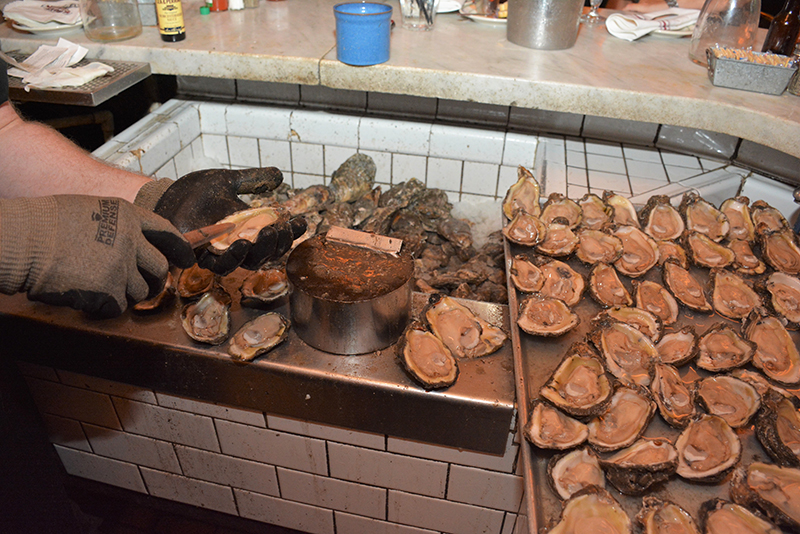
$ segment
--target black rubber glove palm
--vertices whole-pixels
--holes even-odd
[[[182,177],[169,187],[156,204],[155,212],[169,220],[182,232],[214,224],[232,213],[250,208],[237,196],[241,194],[258,194],[273,190],[281,184],[283,179],[281,171],[274,167],[237,170],[211,169],[192,172]],[[305,232],[306,226],[305,220],[301,217],[287,222],[278,223],[262,229],[254,243],[244,240],[235,241],[223,255],[217,255],[205,250],[198,254],[198,265],[219,274],[227,274],[240,266],[249,269],[256,269],[269,260],[278,258],[288,251],[293,241]]]

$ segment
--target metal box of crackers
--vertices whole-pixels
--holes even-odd
[[[708,74],[712,84],[716,86],[743,90],[774,95],[779,95],[783,93],[792,77],[798,68],[797,59],[780,55],[726,47],[715,46],[707,49],[708,67]]]

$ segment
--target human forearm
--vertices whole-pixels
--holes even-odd
[[[113,196],[133,201],[139,189],[150,178],[110,166],[97,160],[56,131],[39,123],[23,121],[8,102],[0,106],[0,197],[7,198],[41,196],[60,194],[84,194],[98,196]]]

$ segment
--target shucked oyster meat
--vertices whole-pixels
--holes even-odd
[[[596,454],[587,446],[573,451],[552,457],[548,464],[548,482],[561,499],[566,500],[579,491],[589,486],[605,487],[605,479],[603,471],[600,467]]]
[[[546,225],[546,233],[544,239],[536,245],[536,249],[539,253],[554,257],[563,257],[568,256],[574,252],[579,243],[579,239],[573,231],[566,218],[559,217]]]
[[[603,307],[624,306],[628,306],[632,305],[633,299],[625,286],[619,278],[615,269],[611,266],[605,263],[597,263],[593,268],[590,274],[589,281],[589,290],[592,297]]]
[[[775,232],[779,232],[789,228],[789,224],[780,212],[780,211],[773,207],[763,200],[754,201],[750,211],[756,234],[762,235]]]
[[[538,292],[544,284],[544,276],[540,268],[533,263],[527,256],[521,255],[516,255],[512,260],[509,271],[514,286],[519,290],[527,293]]]
[[[680,366],[690,361],[696,356],[697,350],[697,336],[692,326],[685,326],[681,330],[664,334],[656,346],[659,356],[659,362]]]
[[[638,228],[633,226],[618,226],[613,234],[621,240],[623,247],[623,254],[614,264],[619,272],[633,278],[638,277],[644,274],[657,264],[659,256],[658,245],[653,239]]]
[[[654,343],[660,340],[662,332],[662,325],[659,319],[653,314],[645,310],[640,308],[620,306],[615,306],[599,313],[594,320],[598,324],[606,320],[613,320],[630,326],[640,331]]]
[[[540,392],[540,396],[571,415],[579,417],[595,415],[601,411],[610,400],[613,390],[611,380],[598,356],[588,345],[581,341],[572,345],[564,358]]]
[[[800,279],[780,272],[775,272],[769,276],[764,285],[770,296],[771,307],[788,321],[792,327],[796,328],[800,327]]]
[[[709,328],[698,340],[698,352],[697,367],[713,372],[726,371],[746,365],[752,358],[756,348],[755,344],[742,338],[728,323],[717,323]]]
[[[618,388],[613,395],[611,401],[604,411],[588,423],[589,434],[588,439],[589,443],[599,451],[605,452],[617,450],[633,444],[643,433],[655,412],[656,406],[645,389],[624,387]]]
[[[787,230],[769,233],[763,236],[760,243],[764,261],[776,270],[792,275],[800,274],[800,248],[792,231]]]
[[[290,325],[289,321],[279,313],[272,312],[260,315],[242,326],[231,338],[228,350],[229,354],[235,359],[249,361],[271,350],[286,339]]]
[[[579,303],[585,288],[585,282],[582,276],[567,264],[562,261],[545,259],[538,262],[544,278],[544,283],[539,291],[541,295],[562,300],[568,306],[572,307]]]
[[[517,210],[507,225],[502,228],[503,235],[510,241],[517,244],[525,246],[535,246],[544,240],[547,232],[547,228],[538,217],[530,214],[523,210]]]
[[[687,480],[710,482],[721,481],[738,462],[742,451],[741,441],[733,429],[721,417],[706,414],[690,423],[678,438],[675,444],[679,454],[678,475]]]
[[[698,411],[693,399],[693,394],[689,387],[682,379],[677,369],[671,365],[662,363],[656,363],[651,390],[661,415],[667,423],[674,427],[683,428],[697,415]]]
[[[650,338],[632,326],[611,320],[600,321],[596,328],[590,335],[590,339],[601,354],[609,371],[624,383],[645,386],[650,384],[650,372],[658,357],[658,353]]]
[[[754,462],[736,472],[731,482],[731,496],[736,503],[761,510],[777,524],[793,529],[800,529],[800,469],[779,466],[758,462]]]
[[[630,534],[632,531],[630,519],[622,507],[607,491],[594,486],[590,486],[578,492],[565,503],[559,523],[551,530],[549,534],[584,534],[588,533],[617,534]]]
[[[457,361],[442,341],[432,333],[425,330],[423,325],[415,321],[407,327],[398,345],[398,356],[404,367],[411,377],[426,389],[446,388],[455,383],[458,373]]]
[[[657,317],[665,327],[673,324],[677,321],[679,314],[679,307],[677,302],[673,296],[662,286],[652,281],[633,281],[635,295],[636,307],[651,313]]]
[[[654,195],[649,199],[647,203],[641,211],[639,215],[640,222],[644,231],[656,240],[673,240],[679,238],[683,233],[685,226],[684,222],[680,214],[670,203],[669,197],[664,195]]]
[[[757,311],[753,311],[745,321],[743,328],[746,338],[757,345],[752,361],[767,377],[784,385],[792,385],[800,382],[800,355],[796,344],[779,319],[773,316],[763,316]]]
[[[727,244],[727,248],[733,252],[734,256],[734,261],[732,267],[738,272],[743,274],[752,275],[761,274],[766,270],[766,266],[762,260],[753,252],[750,242],[743,240],[730,240]]]
[[[613,213],[613,209],[604,203],[602,199],[593,193],[587,193],[577,202],[581,208],[583,216],[580,225],[584,228],[594,230],[602,230],[611,224]]]
[[[678,462],[677,452],[669,440],[661,438],[650,439],[643,438],[605,459],[600,459],[600,465],[603,469],[609,482],[620,491],[628,495],[640,495],[654,485],[667,480],[676,470]]]
[[[585,228],[578,231],[577,236],[579,241],[575,253],[577,258],[584,263],[592,265],[599,263],[605,263],[612,264],[620,258],[623,252],[623,247],[620,239],[608,233],[597,230],[587,229]]]
[[[663,268],[663,279],[665,287],[670,291],[675,298],[687,307],[693,310],[707,313],[712,311],[712,307],[706,297],[704,288],[696,278],[686,269],[682,267],[675,262],[671,260],[664,263]]]
[[[556,192],[551,194],[542,209],[540,219],[547,225],[560,218],[565,220],[564,224],[568,225],[571,229],[578,226],[582,219],[582,211],[580,206],[574,201],[561,194]]]
[[[727,199],[720,205],[720,211],[727,217],[730,227],[728,234],[728,238],[732,240],[743,240],[747,242],[752,242],[755,237],[755,227],[750,214],[749,205],[750,201],[748,197],[744,196]]]
[[[701,232],[691,231],[684,235],[683,243],[691,262],[698,266],[708,268],[723,268],[732,264],[735,259],[735,255],[733,251],[726,247],[714,241],[709,237]]]
[[[782,534],[781,530],[768,521],[750,511],[743,506],[719,499],[715,499],[706,502],[701,506],[700,515],[705,534]]]
[[[740,277],[728,271],[722,270],[712,270],[710,277],[713,288],[712,297],[712,303],[716,312],[725,317],[732,320],[740,320],[747,316],[755,307],[761,305],[761,300],[757,293]]]
[[[498,350],[503,344],[507,337],[503,330],[491,324],[479,317],[468,308],[450,297],[435,294],[430,297],[429,303],[423,313],[424,320],[435,335],[440,338],[455,356],[459,357],[474,358],[488,355]]]
[[[642,527],[644,534],[701,534],[694,520],[689,513],[676,504],[668,501],[663,501],[655,497],[647,496],[642,499],[642,508],[635,518]]]
[[[718,242],[727,237],[730,225],[725,214],[693,192],[688,192],[684,194],[679,207],[679,211],[683,215],[687,231],[692,232],[697,232],[706,235],[714,242]]]
[[[514,218],[515,214],[519,211],[523,211],[531,216],[538,217],[541,211],[540,204],[540,187],[538,182],[532,173],[527,169],[519,165],[517,174],[518,178],[517,182],[509,188],[503,202],[503,211],[506,217],[510,220]]]
[[[559,410],[541,401],[535,401],[529,421],[524,428],[523,432],[526,438],[539,448],[562,450],[573,448],[585,442],[588,436],[588,429],[585,424],[565,414]]]
[[[579,317],[561,300],[536,294],[532,294],[524,299],[520,304],[520,310],[517,323],[521,329],[531,335],[547,337],[556,337],[562,335],[576,327],[580,322]]]
[[[697,397],[708,413],[722,417],[732,428],[738,428],[746,426],[761,406],[761,397],[752,385],[731,376],[721,375],[706,378],[700,381],[697,386]]]
[[[603,195],[603,199],[606,204],[613,209],[613,220],[614,224],[623,226],[627,225],[639,228],[640,226],[635,208],[628,198],[610,191],[605,191]]]
[[[793,467],[800,467],[800,414],[796,397],[787,397],[772,388],[763,395],[763,406],[756,419],[755,432],[758,439],[771,458],[779,465]]]
[[[224,342],[229,336],[231,323],[230,314],[230,306],[231,300],[229,295],[218,287],[207,292],[197,301],[185,305],[181,313],[181,323],[186,333],[194,340],[213,345],[218,345]]]
[[[209,249],[216,254],[220,254],[226,251],[231,244],[238,240],[243,239],[254,243],[260,231],[264,228],[280,221],[286,220],[287,216],[278,209],[273,207],[260,207],[236,212],[221,220],[218,224],[232,223],[236,224],[235,228],[229,233],[214,239],[210,242]]]

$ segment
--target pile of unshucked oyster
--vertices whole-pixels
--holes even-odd
[[[717,207],[693,193],[686,193],[676,209],[667,197],[653,196],[638,213],[627,199],[609,192],[573,200],[555,193],[540,207],[539,186],[532,173],[520,167],[518,182],[509,189],[502,208],[509,221],[502,232],[516,251],[508,271],[517,289],[525,294],[517,314],[519,327],[533,336],[561,336],[575,328],[581,319],[575,309],[587,291],[602,310],[584,303],[580,310],[592,309],[588,333],[570,346],[534,400],[524,434],[538,449],[559,451],[547,463],[548,483],[563,502],[561,517],[550,532],[632,532],[632,519],[606,486],[606,482],[625,495],[645,495],[635,519],[646,533],[704,532],[725,534],[781,532],[777,526],[800,531],[800,404],[796,396],[782,388],[800,385],[800,354],[790,331],[800,327],[800,247],[782,214],[761,200],[752,203],[745,197],[730,198]],[[731,501],[715,498],[701,504],[695,518],[665,496],[665,482],[674,479],[728,489]],[[753,431],[766,453],[747,454],[756,460],[745,466],[741,461],[744,441]],[[653,426],[667,436],[642,437],[658,411],[664,423]]]
[[[216,238],[208,245],[211,252],[224,252],[231,243],[240,238],[254,239],[261,227],[302,215],[308,223],[307,231],[295,244],[328,230],[332,226],[351,228],[402,239],[404,248],[412,253],[415,263],[415,282],[417,291],[491,302],[507,302],[502,237],[498,231],[477,251],[474,246],[470,222],[453,216],[446,192],[426,186],[416,178],[397,184],[382,192],[381,186],[375,186],[376,166],[371,157],[355,153],[332,174],[329,185],[315,185],[302,189],[292,189],[286,183],[270,193],[244,198],[252,208],[234,214],[220,222],[232,222],[237,225],[230,234]],[[203,343],[221,345],[230,339],[227,350],[233,358],[250,360],[270,350],[284,340],[290,325],[285,317],[273,312],[248,323],[232,336],[230,311],[231,297],[211,271],[195,267],[181,273],[176,284],[180,298],[190,301],[182,310],[182,325],[190,338]],[[291,289],[285,274],[285,257],[276,263],[267,265],[247,276],[239,289],[242,306],[269,309],[286,297]],[[140,303],[134,310],[147,311],[159,308],[165,298],[174,295],[176,289],[170,286],[155,302]]]

